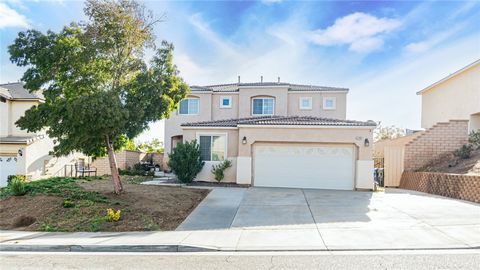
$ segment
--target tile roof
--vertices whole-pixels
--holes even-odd
[[[21,82],[18,82],[14,83],[0,84],[0,95],[9,100],[22,99],[42,100],[44,99],[43,95],[39,92],[35,92],[31,93],[26,89],[24,88],[24,84]]]
[[[305,116],[261,116],[259,117],[255,117],[209,121],[185,123],[180,126],[185,127],[237,127],[243,125],[281,125],[304,126],[344,126],[348,127],[353,126],[362,126],[375,127],[376,123],[370,120],[365,122],[361,121],[345,120],[328,118],[324,118]]]
[[[36,141],[44,138],[45,136],[41,134],[34,134],[36,135],[24,136],[10,136],[0,137],[0,144],[30,144]]]
[[[256,87],[254,86],[271,87],[282,86],[288,88],[288,91],[348,91],[348,88],[329,87],[312,85],[293,84],[281,82],[256,82],[252,83],[240,83],[222,84],[202,86],[190,86],[191,92],[238,92],[240,87]]]

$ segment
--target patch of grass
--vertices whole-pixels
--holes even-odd
[[[55,232],[59,231],[57,227],[53,225],[47,223],[43,223],[40,225],[40,229],[41,231],[50,232]]]
[[[92,218],[92,220],[90,222],[90,228],[89,228],[91,232],[97,232],[101,230],[102,226],[106,221],[106,217],[104,216],[99,216],[99,215]]]
[[[123,175],[122,174],[121,179],[126,181],[127,183],[134,184],[140,184],[143,182],[152,180],[154,178],[151,176],[147,176],[129,175]]]
[[[82,201],[86,200],[88,201],[104,203],[108,201],[106,197],[98,192],[88,191],[84,189],[75,183],[78,180],[74,178],[58,177],[54,177],[48,179],[30,182],[26,184],[26,188],[29,194],[32,195],[44,194],[45,195],[53,195],[62,197],[66,200],[73,201]],[[94,179],[84,179],[83,180],[91,181]]]

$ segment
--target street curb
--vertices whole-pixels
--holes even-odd
[[[252,252],[265,252],[290,251],[323,251],[327,252],[346,251],[408,251],[449,250],[480,250],[480,246],[464,247],[427,248],[402,248],[380,249],[372,248],[368,249],[303,249],[299,250],[293,249],[268,249],[227,250],[213,248],[179,245],[22,245],[8,244],[6,245],[0,245],[0,252],[164,252],[168,253],[181,252]]]
[[[178,245],[16,245],[9,244],[5,245],[0,245],[0,252],[6,251],[9,252],[81,252],[208,252],[219,251],[216,249],[201,247]]]

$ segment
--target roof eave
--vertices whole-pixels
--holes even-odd
[[[419,91],[415,94],[420,95],[421,95],[430,90],[436,86],[458,75],[466,71],[475,66],[480,64],[480,59],[479,59],[474,62],[464,67],[436,82]]]

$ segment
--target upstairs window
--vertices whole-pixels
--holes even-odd
[[[180,103],[179,110],[179,114],[182,115],[198,115],[199,111],[199,99],[197,98],[189,98],[182,100]]]
[[[232,98],[230,97],[221,97],[220,100],[220,108],[231,108],[232,106]]]
[[[254,98],[252,101],[252,115],[273,115],[274,113],[274,99],[272,98]]]
[[[312,97],[301,97],[299,102],[299,106],[301,110],[308,110],[312,109]]]
[[[336,108],[336,98],[334,97],[324,97],[323,100],[323,109],[326,110],[335,110]]]

